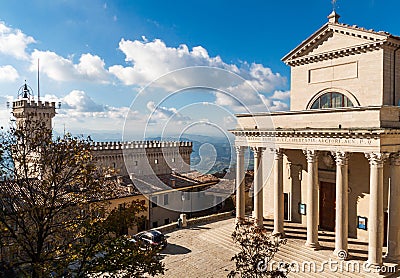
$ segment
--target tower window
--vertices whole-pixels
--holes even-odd
[[[343,94],[336,92],[328,92],[330,93],[326,93],[321,96],[312,104],[311,109],[319,109],[330,108],[349,107],[354,107],[354,105],[350,100],[348,97]]]

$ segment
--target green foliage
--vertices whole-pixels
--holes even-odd
[[[164,267],[153,249],[144,251],[138,244],[134,244],[122,236],[121,226],[131,227],[143,219],[137,215],[146,209],[142,203],[132,202],[124,205],[123,209],[112,208],[108,200],[114,197],[115,179],[109,178],[111,170],[99,168],[91,153],[90,140],[69,135],[51,140],[51,130],[46,129],[39,123],[27,122],[23,125],[6,131],[2,130],[0,140],[0,172],[4,177],[0,184],[0,268],[5,265],[17,272],[20,277],[84,277],[89,273],[97,274],[104,273],[111,275],[122,272],[127,277],[141,277],[146,273],[152,275],[163,273]]]
[[[240,248],[240,252],[234,255],[231,260],[235,262],[235,269],[230,272],[228,276],[230,278],[238,276],[245,278],[262,277],[286,277],[289,271],[289,264],[283,263],[279,263],[279,269],[272,269],[271,261],[272,261],[281,244],[286,244],[286,239],[283,239],[278,236],[274,236],[263,227],[258,227],[251,221],[243,220],[238,222],[232,235],[233,240]]]

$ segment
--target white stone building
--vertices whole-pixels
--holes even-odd
[[[335,231],[335,254],[348,250],[348,237],[368,239],[368,263],[378,266],[383,262],[382,252],[384,244],[388,246],[386,260],[398,262],[400,258],[400,109],[400,37],[385,33],[339,23],[339,14],[332,12],[328,18],[328,22],[283,58],[284,62],[291,67],[291,98],[290,111],[282,112],[237,115],[238,124],[235,130],[237,154],[237,218],[244,218],[244,153],[249,147],[254,154],[254,216],[259,226],[264,218],[274,218],[274,233],[284,233],[284,220],[298,222],[307,227],[307,237],[306,246],[317,250],[320,246],[318,239],[318,229]],[[265,169],[272,165],[271,173]]]

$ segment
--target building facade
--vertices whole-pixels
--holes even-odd
[[[238,124],[235,130],[237,155],[237,216],[239,220],[244,217],[244,152],[250,149],[254,154],[254,216],[257,224],[261,226],[264,218],[274,218],[274,234],[284,234],[284,220],[301,223],[308,228],[306,246],[318,250],[320,246],[318,239],[318,229],[335,231],[335,255],[343,251],[348,252],[348,237],[368,239],[368,263],[378,266],[383,263],[382,248],[387,244],[386,260],[396,262],[400,260],[400,106],[400,38],[385,32],[379,32],[345,24],[339,23],[339,16],[335,11],[327,17],[329,21],[283,58],[284,62],[291,67],[291,98],[290,111],[282,112],[237,115]],[[267,166],[271,166],[271,171],[266,170]]]

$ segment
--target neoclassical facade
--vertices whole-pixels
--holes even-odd
[[[238,125],[233,132],[236,137],[237,161],[237,219],[245,217],[244,196],[244,153],[249,149],[254,153],[254,217],[258,225],[262,225],[263,218],[274,218],[274,233],[284,234],[284,220],[302,223],[307,229],[306,246],[319,250],[318,229],[335,231],[335,254],[348,250],[348,237],[368,239],[368,263],[379,266],[383,263],[382,248],[387,245],[386,261],[398,262],[400,258],[400,109],[400,38],[385,32],[378,32],[340,23],[338,14],[333,12],[328,17],[328,22],[283,58],[284,62],[291,67],[291,100],[290,111],[282,112],[237,115]]]

